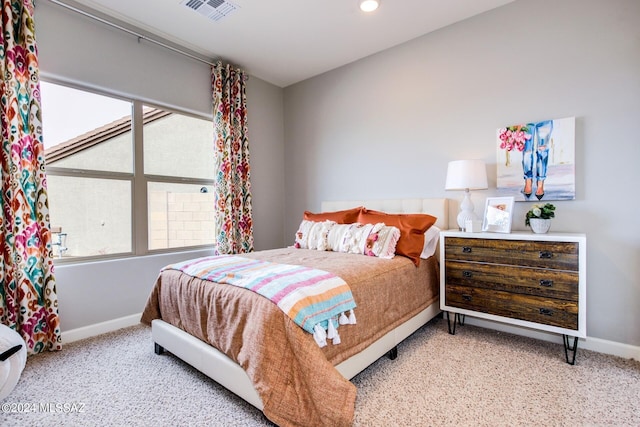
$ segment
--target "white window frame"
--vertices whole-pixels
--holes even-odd
[[[173,176],[144,175],[144,146],[143,135],[144,129],[143,110],[144,106],[156,108],[178,114],[211,121],[213,126],[212,116],[204,116],[181,110],[177,108],[155,105],[148,101],[143,101],[115,95],[104,91],[100,91],[74,84],[63,83],[48,79],[40,79],[46,82],[117,99],[131,103],[132,107],[132,120],[131,118],[133,153],[133,173],[101,171],[46,166],[46,175],[86,178],[94,178],[120,180],[129,180],[131,184],[131,252],[126,252],[103,255],[82,256],[66,258],[54,258],[54,264],[73,264],[101,260],[137,257],[160,253],[176,253],[196,250],[211,247],[206,244],[202,245],[175,247],[149,250],[148,238],[148,209],[147,190],[149,182],[188,184],[204,186],[214,186],[214,179],[208,179]]]

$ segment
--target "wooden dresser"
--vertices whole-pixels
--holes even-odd
[[[568,363],[574,364],[577,347],[577,339],[586,337],[586,237],[582,234],[555,233],[551,234],[535,234],[528,232],[516,232],[508,234],[488,233],[467,233],[455,231],[443,231],[440,236],[440,252],[442,257],[440,290],[442,311],[455,314],[450,332],[455,334],[455,326],[465,315],[562,334],[564,338],[565,354]],[[568,340],[573,337],[573,344]]]

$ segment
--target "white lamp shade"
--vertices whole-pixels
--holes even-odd
[[[481,160],[457,160],[448,163],[447,174],[445,188],[447,190],[467,190],[487,189],[488,185],[485,162]]]

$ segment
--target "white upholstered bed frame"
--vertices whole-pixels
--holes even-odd
[[[262,410],[264,405],[246,373],[238,364],[210,345],[163,321],[157,319],[152,321],[152,333],[156,353],[160,353],[165,349],[211,378],[249,403]],[[406,322],[385,335],[361,352],[338,364],[336,368],[345,378],[350,379],[381,357],[394,349],[397,345],[440,312],[438,300]],[[322,202],[321,211],[343,210],[359,206],[391,213],[427,213],[437,217],[436,226],[443,230],[448,229],[448,199],[398,199],[396,200],[366,200]]]

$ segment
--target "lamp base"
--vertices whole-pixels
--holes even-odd
[[[463,200],[460,205],[460,211],[457,216],[457,221],[459,228],[459,230],[464,231],[466,226],[466,220],[477,220],[478,218],[474,211],[474,206],[471,200],[469,190],[467,189],[464,196]]]

